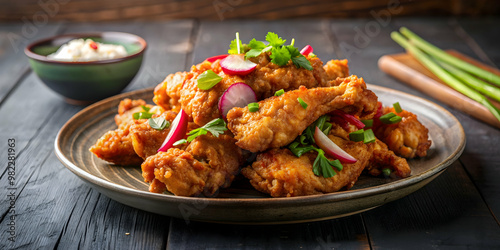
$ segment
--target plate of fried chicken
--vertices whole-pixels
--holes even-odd
[[[171,74],[155,88],[140,90],[115,96],[89,106],[70,119],[61,129],[55,141],[56,154],[66,167],[100,192],[121,203],[147,211],[190,220],[249,224],[288,223],[329,219],[362,212],[401,198],[421,188],[441,173],[459,157],[465,146],[465,136],[462,127],[455,117],[441,107],[424,99],[391,89],[365,83],[363,78],[350,74],[346,60],[332,60],[324,64],[313,52],[297,54],[292,46],[275,45],[271,48],[247,57],[231,58],[231,54],[208,59],[192,67],[190,71]],[[221,109],[221,102],[240,103],[246,100],[228,92],[232,85],[242,83],[255,97],[254,101]],[[242,60],[253,68],[238,71],[225,69],[226,58]],[[273,55],[275,47],[289,49],[292,59],[280,64]]]

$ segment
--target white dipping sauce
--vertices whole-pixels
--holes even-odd
[[[56,52],[47,56],[49,59],[61,61],[94,61],[112,59],[124,57],[128,55],[125,49],[122,45],[106,44],[95,42],[90,39],[75,39],[66,44],[62,45]]]

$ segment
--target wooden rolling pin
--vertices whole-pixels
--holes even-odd
[[[386,73],[396,78],[426,94],[450,106],[474,117],[495,127],[500,128],[500,123],[491,113],[487,108],[449,87],[415,59],[410,55],[406,53],[401,54],[387,55],[381,57],[378,62],[379,68]],[[494,73],[500,75],[500,70],[486,65],[455,51],[447,51],[449,54]],[[496,107],[500,108],[500,103],[490,100]]]

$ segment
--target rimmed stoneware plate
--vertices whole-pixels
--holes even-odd
[[[403,108],[417,114],[419,119],[429,130],[432,145],[427,157],[408,161],[413,171],[411,176],[404,179],[396,180],[385,178],[362,176],[351,190],[328,194],[286,198],[272,198],[254,190],[244,178],[237,178],[229,189],[221,190],[216,198],[181,197],[170,194],[157,194],[148,192],[148,185],[143,182],[140,167],[126,167],[108,164],[94,156],[88,150],[102,134],[109,130],[115,129],[114,119],[119,101],[124,98],[152,100],[153,88],[123,94],[106,99],[90,106],[78,113],[61,128],[55,141],[55,152],[62,163],[71,171],[98,191],[114,200],[133,207],[151,212],[183,219],[223,223],[252,224],[268,224],[291,223],[322,220],[340,217],[362,212],[401,198],[421,188],[439,175],[461,155],[465,145],[465,135],[461,125],[454,116],[440,106],[423,99],[397,91],[369,84],[369,89],[373,90],[385,105],[391,105],[395,102],[399,102]]]

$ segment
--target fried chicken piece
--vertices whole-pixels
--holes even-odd
[[[341,109],[346,112],[352,114],[359,115],[362,119],[373,116],[377,106],[377,96],[371,91],[366,89],[366,84],[362,79],[355,76],[344,78],[343,84],[334,87],[307,89],[303,86],[297,90],[287,92],[281,96],[269,98],[259,102],[259,110],[256,112],[249,112],[248,108],[233,108],[227,113],[228,127],[238,140],[237,145],[242,148],[254,152],[258,152],[266,150],[270,148],[278,148],[286,145],[292,142],[310,124],[316,120],[321,116],[337,109]],[[299,98],[308,105],[305,109],[298,100]]]
[[[192,119],[197,124],[201,126],[212,120],[220,117],[218,106],[219,99],[225,90],[234,83],[243,82],[250,86],[254,91],[259,100],[273,96],[276,91],[283,89],[286,91],[297,89],[300,85],[309,88],[330,86],[333,82],[329,82],[333,79],[332,69],[329,76],[323,67],[323,63],[318,57],[308,57],[314,70],[309,70],[302,68],[298,68],[291,62],[284,66],[279,66],[271,62],[269,55],[264,53],[259,56],[249,59],[258,64],[255,70],[246,76],[228,75],[223,72],[218,60],[211,62],[205,61],[192,67],[190,72],[181,72],[169,75],[166,79],[155,88],[155,95],[153,99],[156,104],[165,108],[173,107],[182,108]],[[200,90],[197,86],[197,80],[198,76],[208,70],[212,70],[223,79],[212,88],[208,90]]]
[[[146,182],[150,182],[150,192],[162,193],[166,190],[176,195],[183,196],[197,196],[201,194],[207,196],[214,196],[219,188],[225,188],[229,186],[237,173],[242,162],[242,154],[241,149],[235,146],[235,140],[231,136],[224,134],[218,137],[209,134],[199,136],[190,143],[185,150],[175,148],[171,148],[166,152],[160,152],[147,158],[141,166],[142,170],[142,174]]]
[[[326,63],[323,67],[326,73],[329,80],[333,80],[337,78],[337,77],[344,78],[349,76],[349,70],[347,58],[343,60],[331,60]]]
[[[405,178],[411,175],[411,171],[410,167],[405,159],[397,156],[393,151],[389,150],[386,144],[380,140],[376,139],[376,141],[372,143],[368,144],[372,153],[369,163],[366,169],[369,174],[374,176],[378,176],[382,173],[382,169],[388,168],[397,176],[401,178]]]
[[[101,159],[119,165],[140,165],[144,160],[136,154],[134,150],[132,145],[132,141],[130,137],[129,128],[131,124],[124,124],[118,129],[109,131],[102,136],[89,150]]]
[[[130,126],[130,131],[133,148],[136,154],[142,158],[145,159],[150,156],[156,154],[158,150],[164,141],[170,131],[169,127],[162,130],[152,129],[147,120],[143,120],[142,122],[138,122]],[[159,117],[163,118],[168,122],[172,123],[178,113],[171,111],[167,111],[162,113]]]
[[[153,106],[151,105],[147,105],[146,101],[145,101],[141,99],[134,100],[127,98],[122,100],[121,100],[118,106],[118,114],[114,116],[116,117],[114,119],[117,126],[119,127],[122,125],[129,124],[133,122],[134,121],[133,117],[133,113],[140,112],[144,111],[143,110],[142,106],[146,106],[150,108]]]
[[[370,153],[362,143],[358,143],[346,141],[345,150],[359,160],[355,163],[349,164],[343,164],[343,169],[340,171],[334,168],[336,175],[330,178],[325,178],[321,176],[316,176],[313,172],[313,163],[318,153],[313,152],[307,153],[298,158],[288,149],[272,149],[258,155],[256,161],[250,166],[243,168],[241,173],[250,180],[251,185],[256,189],[261,192],[267,193],[274,197],[284,197],[301,196],[334,192],[344,188],[348,189],[352,187],[362,172],[370,157]]]
[[[428,129],[419,122],[416,115],[408,111],[404,110],[400,113],[396,113],[393,107],[385,107],[382,113],[386,114],[392,112],[403,118],[400,122],[393,124],[384,124],[382,123],[378,124],[374,130],[376,137],[378,138],[386,144],[390,150],[394,151],[396,154],[409,159],[416,157],[423,157],[427,155],[427,151],[430,147],[432,142],[428,138]]]

